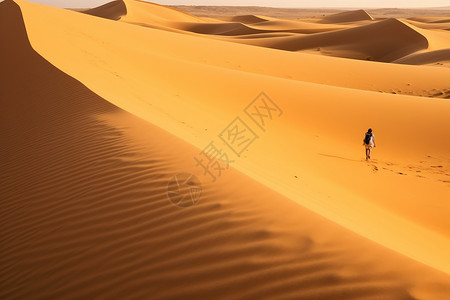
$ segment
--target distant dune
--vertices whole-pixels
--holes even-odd
[[[283,37],[268,39],[252,39],[248,40],[249,44],[278,49],[292,51],[296,51],[310,49],[318,49],[321,53],[334,56],[389,62],[423,49],[428,48],[428,39],[406,24],[396,19],[388,19],[371,24],[345,29],[315,34]]]
[[[110,2],[106,4],[99,7],[83,11],[83,13],[85,13],[91,15],[109,19],[116,20],[120,19],[123,16],[127,14],[127,9],[123,0],[118,0],[116,1]]]
[[[261,33],[266,33],[273,32],[270,30],[258,29],[250,27],[241,23],[237,23],[232,22],[228,23],[197,23],[181,24],[176,28],[186,31],[197,33],[213,35],[236,36],[245,35],[249,35]]]
[[[425,49],[432,51],[444,49],[450,46],[449,42],[441,43],[442,38],[446,41],[450,40],[450,34],[437,33],[430,31],[425,32],[421,29],[431,30],[444,28],[446,23],[435,23],[443,19],[435,17],[427,19],[432,23],[424,23],[416,20],[427,20],[414,18],[410,20],[397,19],[375,20],[364,10],[357,10],[332,14],[318,19],[306,19],[302,21],[285,20],[258,15],[246,15],[204,19],[166,7],[141,1],[132,1],[126,0],[113,2],[86,12],[107,18],[119,19],[124,22],[172,32],[190,34],[200,34],[218,38],[223,37],[228,41],[290,51],[305,51],[318,54],[348,58],[386,62],[391,62]]]
[[[349,11],[328,15],[326,16],[321,19],[320,22],[327,23],[336,23],[353,22],[367,20],[373,20],[373,18],[364,10],[356,10],[354,11]]]
[[[450,21],[445,20],[442,22],[433,22],[427,23],[429,22],[423,22],[415,20],[415,18],[410,18],[412,19],[408,19],[407,22],[416,26],[420,28],[429,29],[437,29],[450,31]]]
[[[450,49],[444,49],[440,50],[437,50],[433,51],[414,54],[404,57],[395,61],[395,63],[410,64],[414,65],[431,64],[436,64],[440,62],[450,62]]]
[[[340,20],[328,24],[306,19],[298,21],[256,14],[204,19],[164,6],[133,0],[116,1],[83,13],[17,0],[0,2],[0,145],[2,152],[0,159],[0,299],[12,299],[412,299],[447,300],[450,290],[450,232],[449,205],[450,147],[450,105],[448,31],[421,27],[414,24],[441,24],[434,19],[369,19],[360,11],[332,17]],[[238,155],[231,138],[240,119],[255,140]],[[363,134],[371,126],[378,142],[370,161],[364,161]],[[200,198],[185,209],[174,204],[173,194],[193,197],[192,188]],[[181,173],[196,176],[200,185],[180,181]],[[215,164],[203,165],[214,158]]]
[[[426,23],[450,23],[450,18],[436,17],[413,17],[409,19],[411,20]]]
[[[237,22],[247,24],[252,24],[264,22],[268,21],[269,19],[262,17],[254,15],[240,15],[242,16],[237,16],[227,17],[223,18],[224,21],[235,22]]]
[[[160,5],[143,1],[125,0],[123,1],[126,3],[127,11],[127,15],[122,18],[122,21],[126,22],[141,23],[146,23],[166,25],[170,25],[176,22],[202,22],[202,20],[194,16],[175,9]]]
[[[170,6],[172,7],[191,14],[202,17],[211,17],[215,18],[227,16],[229,17],[241,15],[257,15],[288,19],[295,19],[314,18],[318,20],[326,16],[353,10],[349,9],[323,8],[277,8],[269,7],[247,6]],[[402,8],[379,8],[363,9],[374,18],[393,18],[430,17],[444,17],[448,18],[450,14],[450,7],[445,7],[441,8],[414,9]]]

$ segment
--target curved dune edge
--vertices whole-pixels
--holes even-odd
[[[305,22],[301,21],[279,20],[270,20],[263,22],[254,24],[250,24],[251,27],[257,29],[271,30],[273,32],[280,32],[303,33],[315,33],[331,31],[341,29],[348,28],[352,25],[332,24],[325,24]]]
[[[437,172],[431,167],[436,163],[446,165],[445,158],[449,148],[449,142],[429,133],[449,126],[447,101],[395,95],[386,95],[295,81],[244,72],[202,63],[179,56],[177,43],[183,46],[183,55],[199,55],[204,58],[198,43],[205,43],[204,48],[217,56],[222,51],[228,53],[255,54],[271,50],[226,43],[111,22],[68,11],[59,10],[20,1],[32,46],[55,65],[76,78],[98,94],[120,107],[165,129],[199,148],[205,147],[255,95],[262,86],[286,113],[244,158],[233,165],[237,169],[306,207],[366,237],[445,272],[450,269],[447,254],[450,249],[448,237],[449,223],[441,208],[424,206],[423,199],[430,199],[429,190],[436,192],[431,200],[445,208],[448,191],[445,182],[445,168]],[[377,132],[383,136],[383,148],[378,151],[383,158],[368,165],[360,163],[361,149],[354,145],[354,139],[359,140],[361,132],[369,124],[376,124]],[[79,41],[62,28],[68,18],[89,28],[90,36],[100,34],[101,40],[109,43],[108,51],[94,43]],[[63,30],[66,38],[83,43],[84,53],[70,48],[56,50],[44,42],[45,38],[65,39],[57,34],[58,30]],[[120,50],[114,46],[117,40],[107,37],[112,25],[115,36],[128,37],[127,44],[130,48],[123,48],[124,40],[120,40]],[[61,25],[53,29],[35,21],[38,15]],[[416,141],[415,147],[406,153],[400,136]],[[105,64],[101,67],[88,63],[92,58],[120,63],[113,66]],[[158,45],[152,44],[148,53],[142,51],[142,41],[159,40]],[[369,182],[375,186],[384,186],[367,196],[366,190]],[[368,105],[374,114],[369,121],[365,118]],[[209,82],[201,89],[195,89],[199,82]],[[158,49],[170,44],[170,52]],[[414,175],[415,169],[423,173],[422,178]],[[301,184],[293,178],[296,173],[302,180]],[[238,47],[239,51],[228,51],[227,47]],[[428,79],[438,83],[442,78],[434,77]],[[195,45],[195,54],[190,52],[189,45]],[[332,134],[329,130],[330,126],[336,130]],[[368,167],[377,171],[368,173]],[[86,61],[85,53],[92,57]],[[423,165],[418,165],[416,161],[423,161]],[[409,122],[414,116],[416,123]],[[329,144],[335,145],[331,152]],[[386,106],[391,108],[386,115]],[[119,55],[119,59],[108,55]],[[379,217],[385,221],[379,224]],[[433,72],[443,72],[437,68]],[[398,176],[406,173],[411,176]]]
[[[411,20],[424,23],[450,23],[450,18],[446,17],[412,17],[408,19]]]
[[[418,27],[413,24],[409,23],[408,20],[400,20],[401,22],[420,34],[426,38],[429,44],[427,50],[431,51],[443,49],[448,48],[450,48],[450,32],[448,32],[441,30],[433,30],[421,28]]]
[[[428,41],[426,37],[402,22],[396,19],[387,19],[376,23],[345,29],[321,33],[296,36],[257,40],[253,39],[248,41],[248,44],[255,45],[282,50],[297,51],[311,49],[319,49],[321,53],[333,56],[386,62],[390,62],[420,50],[428,48]]]
[[[222,35],[227,35],[229,36],[260,33],[270,31],[264,30],[254,29],[240,22],[207,22],[192,15],[187,14],[174,9],[159,5],[142,1],[130,0],[126,0],[125,2],[128,12],[127,16],[123,17],[121,21],[128,23],[153,27],[154,26],[162,26],[172,28],[179,32],[190,32],[199,34]]]
[[[119,20],[119,19],[127,14],[127,8],[123,0],[116,0],[95,8],[84,11],[82,12],[86,14],[100,17],[113,20]]]
[[[373,19],[365,10],[361,9],[359,10],[349,11],[328,15],[322,18],[319,22],[326,23],[340,23],[351,22],[367,20],[373,20]]]
[[[187,33],[195,33],[207,35],[241,36],[250,34],[288,32],[304,33],[321,32],[342,27],[344,25],[336,25],[332,26],[323,24],[279,20],[272,18],[260,16],[248,15],[222,18],[213,20],[213,22],[209,22],[188,14],[169,8],[146,2],[132,0],[128,0],[124,2],[129,12],[128,16],[121,19],[121,21],[133,24],[137,24],[150,27],[159,26],[169,27],[175,30]]]
[[[222,20],[232,22],[237,22],[247,24],[253,24],[257,23],[266,22],[270,20],[271,18],[266,17],[262,16],[252,15],[242,15],[240,16],[224,17],[220,19]]]
[[[161,25],[170,25],[176,22],[203,23],[203,20],[195,16],[161,5],[144,1],[134,0],[123,0],[127,8],[127,15],[120,20],[124,22],[143,23]]]
[[[410,55],[394,61],[394,63],[408,64],[413,65],[432,64],[440,62],[443,62],[450,61],[450,49],[440,49],[442,50],[438,50],[420,53]]]
[[[270,30],[258,29],[250,27],[241,23],[237,23],[229,22],[227,23],[181,23],[176,26],[177,29],[201,34],[215,35],[236,36],[252,34],[267,33],[273,32]]]
[[[432,23],[434,22],[427,23],[429,22],[422,22],[415,19],[417,18],[409,18],[411,19],[406,19],[407,22],[414,25],[414,26],[425,29],[437,29],[450,31],[450,20],[449,20],[445,22]]]
[[[360,237],[305,209],[234,170],[229,170],[219,183],[205,184],[202,199],[197,205],[186,209],[175,208],[166,197],[167,180],[180,169],[195,172],[190,162],[199,150],[162,130],[122,110],[90,91],[78,81],[57,69],[35,52],[29,45],[19,6],[8,0],[0,4],[0,39],[7,47],[0,48],[0,61],[5,71],[1,73],[0,87],[2,91],[0,118],[2,129],[0,137],[8,146],[0,159],[2,167],[0,193],[2,197],[0,216],[2,235],[0,264],[8,276],[0,284],[0,297],[33,299],[48,298],[145,298],[149,296],[160,299],[188,298],[233,299],[240,298],[353,299],[380,297],[392,299],[421,298],[444,299],[450,291],[450,277]],[[27,89],[22,88],[21,81],[27,81]],[[16,122],[25,119],[29,122]]]

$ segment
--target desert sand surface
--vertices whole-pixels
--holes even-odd
[[[334,14],[343,13],[350,11],[361,10],[361,7],[353,8],[279,8],[269,7],[247,6],[203,6],[181,5],[174,5],[170,7],[201,17],[212,17],[214,18],[226,16],[257,15],[261,15],[278,18],[289,19],[320,18]],[[435,17],[439,18],[443,16],[448,18],[450,14],[450,6],[446,7],[428,8],[417,8],[413,9],[403,8],[368,8],[362,9],[375,18],[388,18],[392,17],[399,18],[424,18]],[[391,5],[395,5],[394,1]]]
[[[135,0],[116,1],[81,12],[41,5],[22,0],[7,0],[0,3],[0,144],[2,150],[0,184],[0,299],[447,299],[450,294],[450,121],[449,14],[444,10],[381,18],[366,10],[331,11],[323,16],[301,15],[297,18],[283,17],[277,9],[268,14],[233,14],[234,10],[223,6],[215,14],[195,15],[174,8]],[[362,138],[368,127],[373,127],[377,145],[370,160],[365,162]]]

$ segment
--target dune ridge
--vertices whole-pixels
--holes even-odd
[[[368,20],[373,20],[372,16],[369,15],[365,10],[361,9],[360,10],[348,11],[332,14],[326,16],[321,19],[320,22],[325,23],[342,23],[359,21]]]
[[[450,23],[450,18],[436,17],[412,17],[408,19],[410,20],[427,23]]]
[[[253,15],[258,15],[291,20],[308,19],[315,21],[319,20],[324,16],[343,12],[346,10],[335,8],[282,8],[251,6],[198,6],[172,5],[170,7],[201,17],[210,18],[221,18],[224,16]],[[375,19],[396,18],[411,18],[415,17],[426,18],[447,18],[450,14],[450,8],[420,8],[416,9],[398,8],[365,9],[365,11]]]
[[[119,20],[119,19],[127,14],[127,9],[125,4],[123,0],[116,0],[95,8],[83,11],[82,12],[86,14],[100,17],[113,20]]]
[[[406,19],[407,22],[416,26],[420,28],[429,29],[434,29],[445,30],[449,31],[450,29],[450,21],[448,22],[436,22],[438,23],[430,22],[425,22],[417,21],[413,18],[409,19]]]
[[[263,22],[249,25],[253,28],[269,30],[272,32],[279,32],[302,33],[308,33],[306,34],[331,31],[350,27],[347,25],[342,25],[332,24],[334,25],[306,22],[299,21],[281,20],[271,20]]]
[[[143,23],[148,23],[156,25],[169,25],[173,24],[177,22],[191,22],[195,23],[199,22],[201,23],[204,21],[199,18],[195,16],[161,5],[144,1],[134,0],[123,0],[127,8],[127,15],[120,20],[124,22]]]
[[[265,22],[269,20],[267,17],[254,15],[242,15],[240,16],[224,17],[220,19],[222,20],[232,22],[242,23],[247,24],[253,24],[258,23]]]
[[[450,61],[450,49],[440,49],[442,50],[437,50],[426,52],[414,54],[401,58],[393,62],[397,63],[415,65],[432,64],[436,64]]]
[[[269,30],[257,29],[250,27],[245,24],[241,23],[228,22],[226,23],[188,23],[178,24],[177,28],[186,31],[203,34],[214,35],[236,36],[243,35],[263,33],[270,32]]]

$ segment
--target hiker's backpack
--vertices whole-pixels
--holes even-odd
[[[372,136],[372,133],[367,132],[365,135],[364,143],[367,144],[369,144],[371,140]]]

